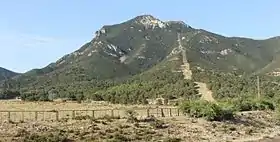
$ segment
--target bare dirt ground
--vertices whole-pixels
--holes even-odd
[[[96,119],[85,117],[80,117],[73,120],[71,119],[61,119],[58,121],[37,121],[15,122],[10,123],[6,122],[1,122],[0,129],[0,141],[21,141],[34,139],[46,141],[46,137],[55,139],[57,140],[62,137],[74,141],[105,141],[109,140],[114,141],[175,141],[198,142],[211,141],[215,142],[234,141],[238,142],[247,141],[255,141],[268,142],[273,140],[277,141],[277,137],[280,133],[280,126],[277,121],[273,118],[273,113],[269,112],[246,112],[238,114],[238,115],[236,120],[225,122],[211,122],[201,119],[190,118],[186,116],[178,116],[162,118],[156,118],[160,120],[146,119],[146,117],[138,117],[139,122],[128,122],[126,118],[120,118],[114,119],[107,116],[107,117]],[[53,108],[55,106],[60,109],[65,109],[65,107],[70,107],[67,109],[78,107],[82,109],[89,108],[98,106],[102,108],[108,108],[111,106],[107,106],[88,104],[64,103],[65,104],[41,103],[1,102],[3,107],[0,109],[30,109],[33,107],[37,109],[48,108]],[[122,107],[117,105],[111,107]]]
[[[170,124],[171,123],[176,124],[180,131],[176,136],[182,137],[188,141],[198,142],[202,141],[219,142],[231,141],[238,142],[255,142],[259,141],[264,142],[269,142],[269,140],[273,140],[276,136],[279,136],[280,132],[280,126],[276,125],[276,123],[273,119],[271,113],[263,112],[253,112],[248,114],[239,115],[237,120],[233,121],[223,122],[212,122],[206,121],[202,119],[187,118],[187,117],[176,118],[176,120],[171,120]]]
[[[66,102],[68,103],[62,102],[28,102],[12,100],[0,100],[0,110],[71,110],[76,109],[74,110],[99,109],[112,109],[131,108],[140,108],[151,107],[155,107],[155,105],[126,105],[116,104],[112,104],[105,102],[95,102],[95,101],[83,103],[71,102]]]
[[[66,118],[70,119],[76,116],[93,116],[96,118],[103,117],[107,115],[112,116],[116,116],[125,117],[126,110],[133,110],[137,112],[142,117],[150,115],[160,116],[164,115],[165,116],[173,116],[178,115],[178,110],[176,107],[170,106],[145,105],[128,105],[112,104],[105,102],[85,102],[81,103],[73,102],[29,102],[10,100],[5,101],[0,101],[0,122],[7,121],[9,120],[14,122],[27,121],[31,121],[35,120],[40,121],[47,121],[59,119]],[[147,110],[149,107],[149,115]]]
[[[198,90],[201,95],[202,93],[201,99],[211,102],[214,102],[215,100],[212,95],[212,91],[208,89],[206,83],[199,82],[195,82],[198,86],[199,87]]]

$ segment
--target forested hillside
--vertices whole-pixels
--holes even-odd
[[[207,83],[208,88],[213,92],[214,98],[218,99],[226,97],[234,97],[247,94],[254,95],[256,92],[256,75],[261,76],[261,94],[272,97],[278,95],[279,86],[277,85],[278,79],[277,77],[268,76],[268,73],[274,72],[278,70],[278,62],[280,47],[280,39],[277,37],[265,40],[256,40],[247,38],[231,37],[227,37],[203,30],[194,28],[183,22],[177,21],[162,21],[150,15],[142,15],[122,23],[113,25],[106,25],[96,32],[94,38],[76,51],[63,57],[57,61],[41,69],[35,69],[20,75],[12,74],[5,80],[0,76],[2,90],[6,90],[7,83],[10,91],[17,91],[23,93],[22,98],[29,100],[48,100],[56,98],[89,99],[110,101],[116,103],[146,103],[146,99],[150,98],[163,97],[171,99],[186,98],[195,98],[199,96],[197,89],[196,81]],[[185,80],[180,68],[182,64],[182,51],[183,49],[193,75],[191,80]],[[179,46],[180,39],[182,46]]]

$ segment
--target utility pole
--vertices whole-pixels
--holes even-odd
[[[260,83],[259,76],[257,76],[257,87],[258,99],[260,99]]]

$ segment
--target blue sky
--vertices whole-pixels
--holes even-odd
[[[0,60],[0,66],[9,69],[19,72],[24,72],[33,68],[41,68],[56,60],[66,54],[76,50],[82,45],[93,38],[95,32],[104,25],[119,23],[143,14],[150,14],[162,20],[181,20],[195,28],[199,28],[204,29],[227,36],[242,36],[261,39],[280,35],[279,0],[235,0],[231,1],[219,0],[174,0],[170,1],[160,0],[140,0],[136,1],[128,0],[23,0],[2,0],[0,3],[0,49],[1,53]]]

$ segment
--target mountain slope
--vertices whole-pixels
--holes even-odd
[[[196,32],[192,33],[190,41],[182,40],[183,46],[188,47],[186,50],[189,58],[190,62],[197,66],[224,71],[229,71],[236,70],[242,72],[252,73],[256,71],[261,69],[269,63],[275,54],[275,50],[279,50],[279,46],[273,45],[268,44],[267,40],[255,40],[243,38],[234,38],[236,37],[231,38],[225,37],[201,30],[197,30]]]
[[[181,65],[183,76],[184,74],[184,79],[186,79],[191,80],[192,78],[192,72],[190,68],[190,66],[187,60],[186,51],[182,45],[182,40],[181,35],[182,34],[178,33],[178,41],[179,47],[178,47],[181,51],[182,56],[182,60],[183,64]],[[197,90],[200,95],[201,93],[201,99],[208,101],[214,102],[215,101],[212,95],[212,91],[208,89],[206,83],[199,82],[195,82],[195,85],[196,83],[198,87]]]
[[[176,43],[177,28],[184,28],[184,31],[192,30],[191,28],[183,24],[179,24],[169,25],[149,15],[142,16],[139,16],[126,22],[120,24],[102,27],[96,34],[93,40],[86,44],[78,50],[73,53],[66,55],[54,63],[42,69],[33,70],[23,75],[18,79],[24,84],[28,84],[30,86],[42,86],[52,84],[54,84],[49,82],[60,83],[65,83],[81,81],[99,80],[119,78],[137,74],[142,72],[150,68],[159,63],[169,55]]]
[[[54,89],[64,92],[68,90],[78,90],[84,92],[91,88],[97,88],[101,86],[108,87],[123,83],[136,77],[157,73],[161,70],[166,73],[181,71],[180,64],[184,66],[181,58],[186,58],[190,70],[194,75],[198,72],[208,71],[229,73],[233,72],[243,74],[243,73],[250,74],[259,72],[264,73],[270,72],[278,68],[277,63],[271,64],[279,57],[280,45],[280,41],[277,37],[265,40],[255,40],[246,38],[232,37],[226,37],[219,35],[200,29],[193,28],[181,21],[170,21],[164,22],[150,15],[143,15],[119,24],[103,26],[100,30],[96,31],[93,39],[76,51],[63,57],[57,61],[41,69],[35,69],[14,78],[14,84],[21,84],[21,89],[28,91],[38,89],[42,89],[46,91]],[[180,65],[171,68],[168,61],[173,61]],[[194,78],[188,78],[193,81],[197,81],[196,74]],[[180,44],[178,41],[178,34],[180,34]],[[263,71],[265,67],[268,68]]]
[[[0,81],[7,79],[9,79],[19,74],[14,72],[13,72],[6,69],[0,67]]]

